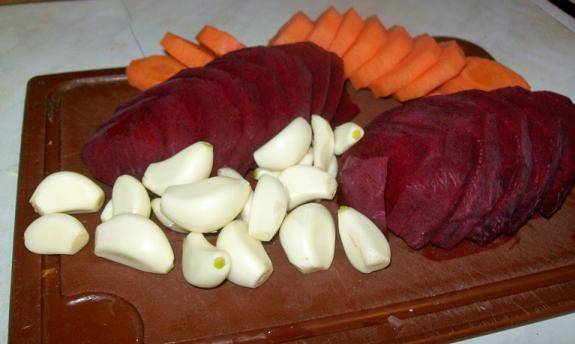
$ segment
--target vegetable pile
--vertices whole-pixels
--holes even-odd
[[[340,201],[357,208],[383,228],[386,211],[389,229],[416,250],[430,243],[445,248],[451,248],[466,238],[480,244],[488,244],[501,234],[512,235],[537,211],[547,218],[560,208],[575,181],[575,107],[568,98],[548,91],[530,92],[516,86],[487,92],[475,90],[444,96],[431,97],[409,103],[381,114],[366,127],[365,138],[344,155],[339,179],[341,188]]]

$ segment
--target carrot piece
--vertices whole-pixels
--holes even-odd
[[[332,42],[342,22],[343,16],[332,6],[331,6],[323,12],[317,19],[314,25],[313,29],[309,35],[306,40],[312,42],[325,49],[328,49]]]
[[[161,45],[168,54],[183,64],[188,67],[201,67],[213,60],[215,56],[204,48],[196,44],[170,32],[166,32],[161,41]]]
[[[206,47],[210,50],[217,56],[221,56],[229,52],[245,48],[245,45],[240,42],[230,34],[224,31],[218,29],[210,25],[205,25],[195,38],[201,44]]]
[[[411,37],[404,27],[400,26],[393,26],[388,32],[388,38],[386,44],[382,46],[373,58],[368,61],[359,68],[351,75],[350,79],[354,88],[359,89],[368,86],[377,78],[389,72],[395,68],[405,56],[407,56],[412,49],[413,41]]]
[[[130,85],[143,91],[170,78],[172,76],[186,67],[173,58],[165,55],[153,55],[140,59],[132,60],[126,69],[126,74]]]
[[[448,94],[470,89],[477,89],[487,91],[505,87],[518,86],[530,90],[530,86],[524,78],[520,75],[504,65],[496,61],[477,57],[467,57],[465,66],[459,75],[448,81],[434,92],[434,94]]]
[[[379,48],[384,45],[387,39],[387,33],[383,25],[376,16],[372,16],[366,19],[364,26],[357,39],[343,56],[344,68],[345,77],[349,77],[356,70],[375,55]]]
[[[332,51],[340,57],[342,57],[356,40],[362,30],[364,23],[363,19],[352,6],[343,16],[343,20],[328,50]]]
[[[314,28],[314,24],[306,14],[300,11],[298,11],[285,23],[271,40],[270,39],[269,45],[276,45],[287,44],[305,41],[306,39]]]
[[[404,87],[398,90],[394,95],[395,98],[402,102],[424,96],[433,90],[459,74],[464,67],[466,62],[465,55],[463,51],[455,41],[448,41],[439,44],[441,52],[438,62],[416,79]]]
[[[411,82],[421,75],[430,68],[438,61],[441,51],[438,45],[432,37],[427,34],[423,34],[414,38],[413,47],[411,51],[394,69],[375,80],[369,87],[377,97],[385,97],[390,95]]]

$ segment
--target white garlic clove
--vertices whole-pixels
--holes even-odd
[[[223,228],[218,236],[216,247],[225,251],[231,256],[231,268],[227,279],[233,283],[242,286],[252,288],[256,288],[265,282],[273,272],[273,265],[261,242],[251,237],[248,232],[248,225],[243,221],[233,221]]]
[[[352,266],[361,272],[368,273],[385,268],[390,264],[391,256],[389,244],[385,236],[379,228],[368,218],[353,208],[343,206],[338,209],[338,223],[339,233],[346,255]]]
[[[314,161],[314,158],[313,147],[310,147],[304,156],[299,162],[298,165],[312,166]]]
[[[24,235],[25,247],[33,253],[42,254],[62,254],[73,255],[82,249],[87,243],[89,239],[89,235],[82,223],[72,216],[60,213],[52,213],[40,217],[31,223],[25,231]]]
[[[253,237],[261,241],[267,241],[271,240],[278,230],[286,214],[289,198],[286,190],[282,183],[277,178],[267,175],[259,179],[255,190],[250,211],[250,215],[248,223],[249,230],[249,234]]]
[[[347,122],[335,128],[334,133],[335,138],[335,142],[334,151],[336,155],[341,155],[357,142],[364,136],[364,129],[355,123],[351,122]]]
[[[104,200],[104,192],[97,184],[88,178],[76,172],[64,171],[51,174],[42,180],[35,190],[29,201],[38,215],[43,215],[53,213],[70,213],[68,214],[96,212],[101,208]]]
[[[250,192],[250,194],[240,214],[239,218],[247,223],[248,222],[250,217],[251,207],[253,200],[253,192]]]
[[[244,179],[244,177],[238,172],[234,169],[228,167],[224,167],[217,170],[217,175],[220,176],[228,177],[238,179]]]
[[[270,170],[282,170],[299,162],[308,150],[312,139],[312,130],[308,122],[302,116],[295,119],[270,140],[254,152],[253,156],[258,166]]]
[[[105,222],[112,218],[114,214],[113,213],[113,206],[111,198],[106,204],[103,209],[100,216],[101,222]]]
[[[318,203],[310,203],[299,206],[287,215],[281,227],[279,235],[281,244],[291,264],[303,273],[307,273],[329,269],[333,260],[335,248],[335,226],[332,217],[327,208]]]
[[[338,164],[337,157],[334,155],[330,161],[327,171],[327,173],[334,177],[335,178],[337,178],[338,170]]]
[[[189,233],[183,242],[182,259],[182,268],[184,277],[188,283],[200,288],[213,288],[218,286],[226,279],[230,271],[231,263],[231,259],[228,253],[222,250],[217,248],[207,241],[203,234],[197,233]]]
[[[161,210],[165,215],[180,227],[193,232],[204,233],[218,230],[230,222],[240,214],[251,192],[250,183],[244,180],[218,176],[201,180],[194,183],[169,187],[161,198]]]
[[[333,176],[315,167],[309,166],[295,165],[283,171],[278,178],[287,189],[289,197],[289,204],[288,209],[292,209],[299,205],[313,200],[322,199],[332,200],[337,190],[337,181]]]
[[[151,203],[151,207],[153,212],[155,216],[161,224],[174,231],[181,233],[188,233],[190,232],[186,230],[181,228],[170,219],[162,212],[161,207],[161,199],[159,198],[155,198]]]
[[[261,168],[256,168],[253,172],[253,176],[255,180],[259,180],[262,176],[267,175],[269,175],[277,178],[281,172],[282,171],[273,171]]]
[[[113,216],[121,214],[137,214],[146,217],[150,217],[151,208],[150,199],[147,191],[143,185],[135,178],[129,175],[122,175],[116,179],[112,191],[112,200]]]
[[[334,133],[328,121],[319,115],[312,115],[311,124],[313,131],[313,142],[314,166],[324,171],[327,171],[331,158],[334,154]]]
[[[213,161],[213,146],[209,143],[202,140],[191,145],[165,160],[150,164],[146,170],[142,182],[147,188],[156,194],[161,196],[169,186],[185,184],[191,183],[209,177],[212,169]]]
[[[115,216],[108,221],[97,226],[95,238],[95,255],[142,271],[163,274],[167,273],[173,268],[174,262],[174,255],[169,242],[163,231],[154,222],[147,218],[136,214],[121,214]]]

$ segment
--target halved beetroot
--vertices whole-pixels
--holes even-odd
[[[559,164],[559,167],[548,190],[544,195],[538,209],[543,216],[549,218],[558,210],[569,193],[575,180],[575,107],[569,98],[552,92],[545,91],[533,92],[534,97],[539,101],[547,108],[546,115],[560,118],[562,127],[563,135],[562,153]]]
[[[518,87],[497,90],[491,93],[492,97],[504,99],[514,104],[527,116],[530,139],[532,143],[533,169],[528,186],[510,220],[505,229],[505,234],[512,235],[534,214],[543,194],[547,192],[556,174],[562,153],[563,135],[560,118],[549,114],[549,105],[539,102],[530,92]]]

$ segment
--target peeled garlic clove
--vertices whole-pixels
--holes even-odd
[[[187,282],[197,287],[204,288],[213,288],[221,284],[227,277],[230,271],[231,263],[231,259],[228,253],[217,248],[207,241],[203,234],[197,233],[190,233],[185,239],[183,243],[182,263],[183,275]]]
[[[162,212],[161,207],[161,199],[159,198],[155,198],[157,199],[152,200],[151,205],[152,210],[155,216],[161,224],[174,231],[181,233],[190,233],[186,230],[181,228],[171,220]]]
[[[105,222],[112,218],[114,214],[113,213],[113,206],[111,198],[106,204],[104,207],[104,208],[101,213],[100,218],[102,222]]]
[[[254,179],[259,180],[262,176],[267,175],[269,175],[277,178],[281,172],[279,171],[273,171],[261,168],[257,168],[253,171],[253,175]]]
[[[218,169],[217,174],[218,176],[222,176],[227,177],[238,179],[244,179],[244,177],[238,172],[234,169],[228,167],[225,167]]]
[[[232,178],[218,176],[201,180],[194,183],[169,187],[161,198],[161,209],[166,216],[179,226],[193,232],[204,233],[217,230],[229,223],[242,211],[251,191],[250,182]]]
[[[353,208],[343,206],[338,209],[338,221],[339,233],[346,255],[352,266],[361,272],[367,273],[382,269],[389,265],[391,257],[390,248],[387,240],[379,228],[368,218]]]
[[[360,126],[355,123],[351,122],[347,122],[335,128],[334,132],[335,138],[335,146],[334,151],[337,156],[342,154],[361,139],[364,135],[364,130]]]
[[[249,234],[253,237],[261,241],[267,241],[271,240],[278,230],[286,214],[289,198],[286,190],[282,183],[277,178],[266,175],[259,180],[255,189],[250,211],[250,215],[248,224],[249,230]]]
[[[336,156],[334,155],[330,161],[327,172],[329,174],[335,178],[337,178],[338,170],[338,162]]]
[[[298,165],[312,166],[314,161],[314,156],[313,149],[311,146],[304,156],[299,162]]]
[[[258,166],[270,170],[282,170],[299,162],[308,150],[312,139],[312,131],[308,122],[303,117],[298,117],[289,124],[286,127],[270,140],[254,152],[253,156]]]
[[[256,288],[265,282],[273,272],[273,268],[272,263],[261,242],[251,237],[248,232],[248,225],[243,221],[233,221],[223,228],[218,236],[216,247],[227,252],[231,258],[231,267],[228,278],[231,282],[244,287]]]
[[[142,271],[163,274],[168,272],[173,268],[174,260],[174,255],[169,242],[162,230],[152,221],[145,217],[135,214],[120,214],[105,222],[96,227],[95,244],[95,248],[94,253],[98,256]]]
[[[213,161],[213,146],[209,143],[202,140],[191,145],[167,159],[162,161],[150,164],[146,170],[142,182],[147,188],[158,195],[163,195],[168,186],[191,183],[209,177],[212,169]]]
[[[112,201],[113,215],[125,214],[128,213],[141,215],[145,217],[150,217],[151,207],[148,193],[144,186],[135,178],[129,175],[122,175],[115,180],[112,192]]]
[[[316,203],[307,203],[295,209],[287,215],[281,227],[279,236],[281,244],[290,262],[299,270],[303,273],[307,273],[329,269],[333,260],[335,248],[335,226],[332,218],[327,208],[320,204]]]
[[[313,144],[314,166],[322,170],[326,171],[329,165],[331,158],[334,154],[334,134],[329,122],[319,115],[312,115],[311,124],[313,131]]]
[[[250,192],[250,194],[240,214],[239,218],[247,223],[248,222],[250,217],[251,207],[253,200],[253,192]]]
[[[337,182],[333,176],[315,167],[307,166],[297,165],[289,168],[283,171],[278,178],[287,189],[289,197],[289,210],[301,204],[318,199],[333,199],[337,189]]]
[[[89,235],[82,223],[72,216],[66,214],[56,213],[44,215],[37,219],[28,226],[24,233],[25,247],[33,253],[42,254],[62,254],[73,255],[83,248],[87,243],[89,239]]]
[[[43,215],[53,213],[82,213],[97,212],[103,204],[104,198],[104,192],[98,185],[88,178],[76,172],[62,171],[51,174],[42,180],[34,192],[29,201],[37,213]]]

